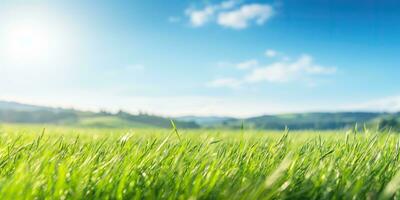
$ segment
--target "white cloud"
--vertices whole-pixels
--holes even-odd
[[[236,65],[236,68],[241,70],[250,69],[258,66],[259,64],[257,60],[253,59],[251,60],[245,61],[240,63]]]
[[[202,10],[196,10],[190,9],[186,10],[185,14],[189,16],[191,24],[191,25],[195,27],[199,27],[204,25],[208,22],[210,21],[214,14],[215,10],[215,8],[211,6],[210,6],[208,7],[207,7]]]
[[[336,68],[332,67],[325,67],[314,64],[313,59],[311,56],[305,54],[301,56],[296,60],[292,62],[287,62],[281,61],[273,63],[264,67],[259,68],[255,69],[249,74],[244,78],[248,82],[258,82],[262,81],[275,82],[287,82],[302,79],[305,77],[312,75],[323,75],[332,74],[336,72]]]
[[[239,70],[247,70],[243,77],[239,78],[229,78],[217,79],[207,84],[209,87],[224,87],[237,89],[245,85],[263,82],[277,83],[300,82],[304,83],[309,86],[317,86],[316,77],[335,74],[337,70],[335,67],[327,67],[316,64],[311,55],[303,54],[298,59],[292,60],[285,56],[283,57],[279,56],[278,61],[265,65],[260,64],[255,58],[235,65],[231,64]]]
[[[344,109],[347,110],[359,110],[376,111],[383,112],[381,111],[395,112],[399,112],[400,110],[400,95],[396,96],[393,96],[372,100],[365,102],[358,103],[351,105],[345,106]]]
[[[222,2],[219,6],[220,9],[230,9],[237,5],[238,4],[238,0],[229,0]]]
[[[268,49],[267,51],[266,49],[265,55],[268,57],[272,58],[277,56],[278,54],[278,52],[274,50],[270,49]]]
[[[252,4],[248,5],[244,5],[239,8],[240,9],[229,11],[219,13],[217,23],[223,26],[235,29],[243,29],[248,27],[249,23],[253,22],[253,21],[258,25],[263,25],[269,18],[273,16],[273,9],[270,5],[266,4]]]
[[[233,89],[237,89],[241,87],[242,83],[242,81],[232,78],[219,78],[221,79],[216,79],[208,83],[207,84],[208,87],[218,88],[223,87],[225,87]]]
[[[264,24],[273,14],[273,9],[271,5],[265,4],[245,4],[240,6],[239,2],[236,0],[227,0],[229,1],[224,1],[219,4],[212,4],[208,5],[201,9],[189,8],[185,10],[185,15],[189,17],[190,24],[194,27],[200,27],[210,22],[214,22],[222,26],[223,26],[235,29],[242,29],[248,27],[251,22],[255,22],[255,24],[260,25]]]
[[[221,11],[219,10],[224,10],[233,8],[237,3],[237,1],[235,0],[230,0],[214,5],[209,5],[205,7],[202,9],[197,10],[192,8],[186,9],[185,13],[190,19],[191,26],[198,27],[202,26],[214,19],[215,17],[216,12]]]

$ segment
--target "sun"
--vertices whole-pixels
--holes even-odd
[[[80,24],[74,16],[67,15],[61,11],[51,7],[39,4],[29,5],[16,4],[0,9],[0,65],[4,68],[34,68],[51,66],[54,68],[63,64],[72,62],[70,55],[78,55],[75,48],[81,43],[77,41],[81,34],[78,34]]]
[[[14,60],[31,62],[45,60],[49,58],[52,50],[55,36],[50,27],[46,26],[46,25],[39,22],[31,21],[22,21],[10,25],[6,31],[5,38],[5,46],[6,53],[8,58]]]
[[[4,9],[0,14],[0,74],[6,74],[10,77],[22,74],[28,76],[43,76],[52,73],[63,73],[79,63],[81,56],[79,46],[82,43],[78,41],[80,34],[77,32],[79,24],[74,17],[67,16],[62,12],[40,5],[25,6],[21,5],[14,5]]]

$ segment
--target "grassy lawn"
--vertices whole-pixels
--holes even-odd
[[[397,189],[400,184],[399,137],[394,134],[379,133],[372,131],[359,133],[342,131],[318,132],[311,131],[293,132],[234,131],[224,130],[181,130],[177,133],[167,129],[105,129],[73,128],[48,126],[44,132],[41,126],[2,125],[0,129],[0,199],[164,199],[371,199],[400,197]]]

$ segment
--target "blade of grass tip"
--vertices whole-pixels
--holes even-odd
[[[173,130],[173,131],[177,136],[179,140],[180,141],[181,141],[181,137],[180,136],[177,128],[173,120],[170,120]]]
[[[388,134],[387,133],[384,145],[384,147],[387,147],[389,140],[391,136],[392,135]]]
[[[278,146],[287,139],[289,132],[289,130],[287,126],[285,126],[284,134],[282,136],[275,145],[276,146]]]
[[[353,128],[352,133],[353,131],[353,139],[355,142],[356,138],[358,131],[358,124],[356,123]]]
[[[292,163],[292,153],[287,154],[285,157],[281,162],[277,168],[272,172],[270,176],[267,177],[264,183],[264,190],[270,189],[285,173],[288,170]]]
[[[366,123],[364,123],[363,126],[363,130],[364,134],[368,134],[369,132],[369,131],[367,127]]]
[[[398,171],[388,184],[387,184],[385,188],[381,194],[379,199],[383,200],[384,199],[391,199],[395,193],[400,187],[400,171]]]
[[[75,137],[74,146],[76,146],[77,145],[80,137],[80,135],[77,135],[76,139]]]
[[[169,134],[161,143],[156,150],[157,152],[161,150],[161,148],[165,145],[169,138],[170,138],[171,134]]]
[[[43,128],[41,133],[40,137],[43,137],[45,133],[46,129],[47,128]]]
[[[398,161],[399,151],[400,153],[399,144],[400,140],[399,139],[396,143],[395,150],[396,148],[396,153],[395,160]]]
[[[320,157],[320,161],[324,159],[326,157],[334,152],[334,149],[333,149],[329,151]]]
[[[209,143],[211,146],[211,144],[215,144],[221,142],[223,140],[216,140]]]
[[[349,141],[349,136],[351,131],[346,131],[345,136],[345,146],[347,146]]]
[[[243,140],[244,138],[244,122],[245,121],[241,120],[240,132],[240,136]]]
[[[319,143],[319,145],[318,145],[321,152],[322,148],[322,140],[321,135],[318,135]]]
[[[358,123],[356,123],[354,127],[354,128],[353,132],[356,136],[358,132]]]
[[[377,123],[376,126],[376,130],[377,132],[381,131],[380,128],[381,130],[380,123]]]
[[[41,140],[44,136],[46,129],[47,128],[43,128],[42,132],[41,133],[36,142],[36,148],[38,148]]]

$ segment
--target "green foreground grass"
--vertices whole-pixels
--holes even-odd
[[[340,131],[332,132],[272,132],[205,130],[175,132],[170,130],[151,130],[79,129],[50,127],[43,132],[39,126],[24,126],[2,125],[0,129],[0,199],[7,199],[378,199],[399,198],[400,170],[399,154],[400,150],[400,137],[394,134],[377,133],[372,131],[360,133]]]

